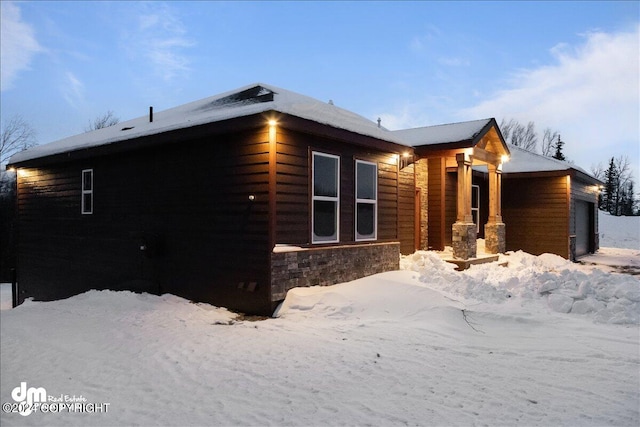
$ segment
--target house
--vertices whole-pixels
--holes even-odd
[[[9,167],[17,170],[18,233],[17,260],[19,303],[29,296],[39,300],[60,299],[92,289],[121,289],[172,294],[249,313],[270,314],[292,287],[332,284],[398,268],[400,254],[409,254],[418,249],[440,249],[451,243],[456,257],[464,261],[476,257],[476,237],[484,236],[488,251],[498,254],[508,248],[509,225],[503,220],[502,167],[511,152],[494,119],[394,131],[334,105],[270,85],[254,84],[205,99],[132,120],[37,147],[12,156]]]

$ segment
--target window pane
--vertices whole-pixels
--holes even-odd
[[[92,172],[90,171],[84,171],[83,174],[83,180],[82,189],[85,190],[92,190]]]
[[[357,203],[357,233],[359,238],[368,237],[375,237],[375,204],[365,203]]]
[[[376,200],[376,166],[371,164],[361,163],[357,163],[357,193],[356,198],[363,199]]]
[[[319,155],[314,155],[314,163],[313,167],[314,179],[314,195],[316,196],[337,197],[338,193],[337,186],[337,175],[338,159]]]
[[[325,240],[329,241],[337,239],[336,230],[337,230],[336,213],[336,209],[337,203],[332,201],[320,201],[316,200],[313,202],[314,216],[314,234],[317,240]]]
[[[473,186],[472,189],[472,208],[478,208],[479,206],[479,187],[477,186]]]
[[[83,194],[83,212],[86,213],[91,213],[92,211],[92,194],[88,193],[87,194]]]

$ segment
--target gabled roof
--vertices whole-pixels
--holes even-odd
[[[465,142],[472,142],[493,119],[489,118],[479,120],[415,128],[392,131],[399,136],[407,143],[415,147],[418,146]]]
[[[495,164],[501,163],[502,156],[511,154],[494,118],[485,119],[433,126],[394,131],[393,133],[397,135],[412,146],[419,157],[442,156],[449,158],[463,150],[472,149],[474,158],[480,161]]]
[[[517,146],[509,144],[511,155],[509,161],[503,164],[503,173],[508,174],[525,173],[548,172],[565,171],[569,172],[573,170],[578,172],[586,178],[597,182],[601,182],[587,172],[574,164],[559,160],[529,151]]]
[[[116,143],[175,130],[273,111],[283,113],[310,120],[318,123],[399,144],[405,145],[402,138],[359,115],[328,103],[322,102],[310,97],[266,84],[257,83],[204,99],[155,113],[151,123],[147,115],[105,128],[76,135],[18,153],[12,156],[9,163],[13,164],[42,157]]]

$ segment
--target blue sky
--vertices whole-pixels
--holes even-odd
[[[640,2],[532,2],[364,2],[202,2],[11,2],[1,1],[1,117],[4,122],[17,113],[34,126],[40,144],[83,132],[90,120],[111,109],[122,120],[145,115],[151,105],[158,111],[256,82],[272,84],[341,106],[374,120],[381,116],[383,126],[393,129],[446,123],[490,117],[534,121],[539,134],[548,127],[561,133],[567,158],[586,169],[613,156],[627,155],[634,166],[636,182],[640,168],[639,45]]]

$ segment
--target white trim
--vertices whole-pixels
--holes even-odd
[[[356,160],[355,165],[355,192],[354,196],[355,200],[354,213],[354,231],[355,241],[368,241],[377,240],[378,210],[378,166],[376,163],[360,160]],[[373,166],[375,171],[373,187],[374,191],[374,199],[362,199],[358,198],[358,164],[363,164]],[[358,204],[370,204],[374,206],[373,231],[373,235],[360,236],[358,232]]]
[[[472,194],[471,201],[471,205],[472,218],[476,219],[476,232],[479,233],[480,231],[480,186],[478,185],[472,185],[472,193],[475,192],[476,193],[477,207],[473,207],[473,194]]]
[[[93,214],[93,192],[94,184],[93,169],[83,169],[81,175],[81,214],[85,215],[86,214]],[[85,189],[85,173],[89,173],[91,180],[90,189]],[[91,203],[90,209],[86,209],[85,204],[85,198],[86,194],[90,196]]]
[[[340,157],[335,155],[314,151],[312,151],[311,186],[312,201],[311,202],[311,239],[313,244],[331,243],[335,243],[339,242],[340,236]],[[320,156],[334,159],[337,161],[336,174],[336,196],[315,196],[315,160],[316,156]],[[335,202],[335,209],[334,213],[335,223],[335,239],[329,239],[316,236],[314,232],[315,224],[315,216],[314,203],[317,201],[324,201]]]

